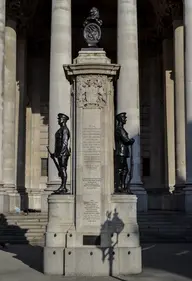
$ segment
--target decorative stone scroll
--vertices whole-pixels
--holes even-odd
[[[100,109],[107,105],[107,90],[108,80],[107,76],[97,75],[83,75],[77,77],[77,106],[79,107],[91,109],[98,108]]]

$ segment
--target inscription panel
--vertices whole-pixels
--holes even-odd
[[[85,165],[90,169],[95,169],[95,164],[96,166],[101,163],[101,159],[100,161],[101,155],[101,135],[100,128],[83,128],[83,160]]]
[[[83,205],[84,212],[83,213],[83,220],[85,225],[100,225],[100,200],[95,200],[88,197],[86,198],[84,198]]]
[[[82,136],[82,140],[81,151],[83,168],[82,183],[83,196],[82,209],[82,215],[81,217],[83,225],[89,226],[91,225],[100,227],[101,221],[101,183],[102,185],[101,176],[101,159],[102,155],[101,144],[101,109],[83,109],[83,125],[81,129]]]
[[[83,185],[84,189],[91,190],[89,191],[93,190],[97,190],[100,189],[101,185],[101,179],[99,178],[83,178]]]
[[[82,145],[83,179],[83,183],[84,193],[88,191],[100,191],[101,185],[101,133],[100,114],[100,110],[96,109],[84,109],[83,120],[82,137]]]

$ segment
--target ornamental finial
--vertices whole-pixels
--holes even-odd
[[[102,20],[100,19],[99,10],[95,7],[94,7],[90,10],[89,15],[86,19],[83,25],[84,27],[84,38],[87,43],[89,47],[96,47],[97,49],[97,44],[98,44],[101,38],[101,32]]]

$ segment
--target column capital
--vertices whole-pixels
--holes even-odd
[[[172,19],[173,21],[178,20],[182,20],[183,18],[183,4],[180,2],[173,3],[171,2],[170,1],[169,6],[171,13]]]
[[[155,17],[155,22],[154,27],[150,28],[150,32],[153,38],[166,38],[170,37],[171,32],[172,28],[171,27],[173,20],[180,19],[182,20],[183,16],[183,5],[182,3],[177,1],[178,0],[159,0],[153,1],[155,0],[150,0],[150,1],[152,8],[153,13],[154,11]],[[166,21],[164,20],[166,17]]]
[[[20,33],[25,34],[28,27],[36,11],[37,6],[38,4],[38,0],[28,1],[30,0],[8,0],[10,1],[6,1],[6,12],[7,20],[12,20],[16,21],[17,25],[17,29],[18,29]]]
[[[173,28],[176,29],[176,28],[184,25],[184,23],[182,19],[177,19],[173,20]]]

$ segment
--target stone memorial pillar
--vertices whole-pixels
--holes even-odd
[[[137,1],[133,0],[118,0],[118,11],[117,38],[118,50],[117,54],[118,58],[118,62],[121,66],[121,74],[120,78],[118,82],[117,101],[117,109],[118,113],[123,112],[127,112],[127,121],[126,128],[129,133],[129,137],[135,139],[135,143],[133,149],[133,163],[134,161],[133,177],[131,183],[131,188],[134,194],[138,195],[138,211],[146,211],[148,206],[147,201],[147,194],[142,185],[141,176],[141,168],[140,145],[140,120],[139,97],[139,81],[138,58],[138,46],[137,23]]]
[[[96,8],[92,8],[90,16],[85,23],[84,35],[89,43],[89,48],[81,50],[72,65],[64,65],[65,74],[72,86],[73,92],[72,99],[73,117],[72,124],[73,138],[72,143],[73,181],[73,194],[53,194],[48,197],[48,210],[49,216],[46,235],[46,245],[44,249],[44,273],[71,276],[102,276],[126,274],[136,274],[141,272],[141,251],[138,231],[136,206],[137,202],[136,196],[125,193],[114,194],[114,187],[114,81],[118,78],[120,66],[111,63],[102,49],[97,48],[93,42],[89,42],[88,38],[93,38],[95,33],[88,36],[94,26],[97,34],[96,39],[100,36],[100,27],[99,13]],[[95,14],[97,20],[95,24]]]

